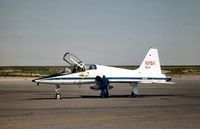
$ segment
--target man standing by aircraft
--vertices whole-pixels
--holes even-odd
[[[105,77],[105,75],[103,75],[102,82],[102,87],[101,96],[103,97],[107,97],[105,98],[109,97],[109,89],[108,91],[109,86],[109,82],[108,78]]]

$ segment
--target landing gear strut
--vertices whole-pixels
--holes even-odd
[[[132,97],[135,97],[139,95],[138,87],[138,83],[130,83],[130,84],[132,87],[133,88],[131,94]]]
[[[62,99],[61,96],[60,91],[59,93],[60,89],[60,85],[56,85],[55,93],[56,92],[55,98],[58,99]]]

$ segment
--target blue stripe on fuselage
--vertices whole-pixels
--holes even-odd
[[[150,77],[106,77],[110,80],[116,80],[114,79],[119,80],[165,80],[168,78],[164,78]],[[93,80],[96,78],[94,77],[84,77],[86,78],[78,77],[67,77],[69,78],[64,77],[60,77],[58,78],[42,78],[45,80],[84,80],[82,79],[87,80]]]

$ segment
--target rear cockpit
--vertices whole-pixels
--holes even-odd
[[[97,68],[98,67],[94,64],[92,64],[88,65],[90,64],[86,65],[86,69],[89,70],[96,70]]]

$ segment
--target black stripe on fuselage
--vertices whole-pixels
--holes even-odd
[[[145,78],[139,77],[106,77],[110,80],[170,80],[168,78],[164,78],[150,77],[143,77]],[[48,78],[46,77],[41,79],[48,80],[92,80],[96,78],[94,77],[66,77],[68,78],[64,77],[52,78],[53,77]]]

